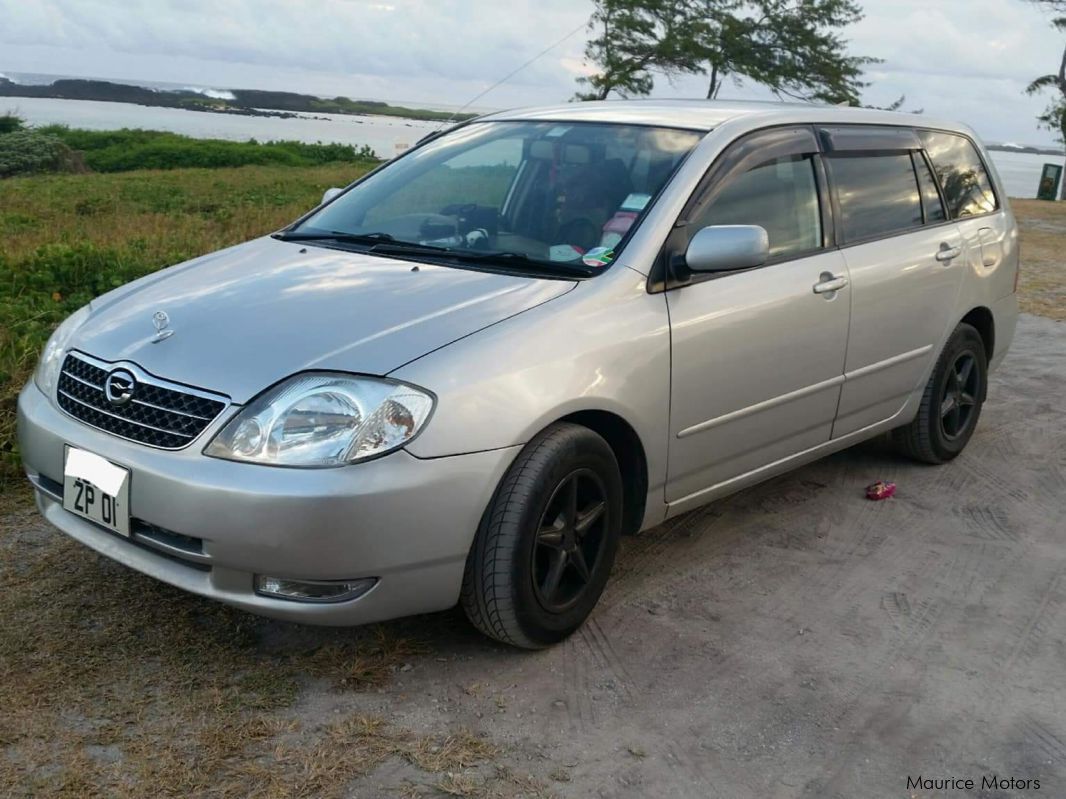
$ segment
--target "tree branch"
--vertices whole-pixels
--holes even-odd
[[[1066,48],[1064,48],[1058,73],[1057,84],[1060,92],[1066,95]]]

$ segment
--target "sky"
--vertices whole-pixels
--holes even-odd
[[[492,109],[563,102],[573,97],[576,78],[589,72],[583,53],[592,3],[583,0],[153,0],[0,0],[0,73],[23,72],[170,82],[199,87],[282,89],[322,95],[456,106],[462,105],[550,45],[562,43],[476,102],[475,109]],[[1048,15],[1026,0],[861,0],[866,18],[845,31],[851,53],[884,59],[867,70],[866,104],[883,105],[905,94],[906,108],[964,121],[988,141],[1050,144],[1054,137],[1034,120],[1047,101],[1023,94],[1033,77],[1057,70],[1066,37],[1050,27]],[[698,76],[672,82],[658,76],[652,97],[703,97],[706,81]],[[769,97],[759,86],[726,84],[718,96],[723,99],[760,99]]]

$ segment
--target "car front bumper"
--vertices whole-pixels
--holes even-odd
[[[30,381],[20,394],[18,406],[19,443],[26,472],[36,489],[38,507],[49,523],[98,552],[172,585],[258,614],[311,624],[352,625],[449,608],[458,600],[466,556],[485,507],[519,447],[433,459],[419,459],[402,450],[376,460],[336,469],[291,469],[239,463],[202,456],[201,451],[225,419],[218,420],[184,451],[158,450],[99,431],[66,415]],[[64,446],[68,444],[90,451],[131,470],[129,505],[135,536],[126,540],[62,508]],[[254,575],[310,580],[378,579],[374,587],[356,599],[337,603],[303,602],[260,595],[253,590]]]

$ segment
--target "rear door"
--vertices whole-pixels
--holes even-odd
[[[844,126],[820,130],[837,223],[836,231],[851,281],[851,319],[843,389],[832,437],[841,437],[888,419],[900,411],[909,396],[921,382],[947,332],[966,266],[960,232],[945,212],[941,196],[916,133],[910,129]]]
[[[1004,244],[1010,230],[1005,214],[997,213],[999,206],[986,167],[973,143],[966,136],[942,131],[920,130],[918,134],[940,184],[949,218],[955,221],[963,238],[967,262],[979,275],[996,269],[1003,259],[1005,250]]]
[[[832,246],[831,219],[815,134],[809,126],[767,130],[738,140],[716,161],[675,227],[663,253],[668,260],[682,257],[690,237],[707,225],[751,224],[767,229],[771,258],[763,267],[692,276],[666,292],[671,328],[671,434],[666,501],[686,501],[725,482],[829,441],[842,381],[849,315],[848,287],[843,256]]]

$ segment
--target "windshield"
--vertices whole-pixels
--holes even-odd
[[[320,236],[350,243],[392,242],[375,246],[375,251],[398,251],[401,244],[423,247],[428,255],[474,261],[574,272],[574,266],[592,273],[609,265],[626,237],[647,210],[651,202],[702,134],[686,130],[617,124],[514,121],[471,123],[428,143],[377,172],[284,235],[305,238]]]

